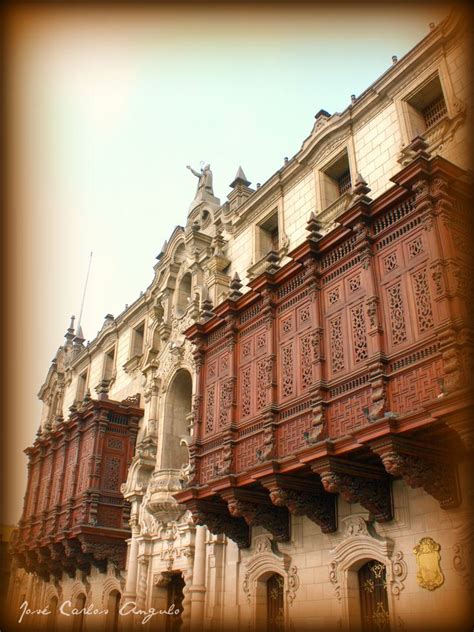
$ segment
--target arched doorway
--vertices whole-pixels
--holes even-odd
[[[180,632],[182,625],[182,605],[184,597],[183,591],[185,584],[182,574],[172,572],[169,576],[169,581],[167,585],[167,608],[168,612],[180,612],[177,614],[171,614],[166,616],[166,632]]]
[[[183,465],[188,462],[188,454],[186,446],[181,445],[181,437],[189,436],[188,421],[187,417],[191,410],[192,402],[192,379],[190,373],[184,369],[180,369],[175,375],[169,387],[165,405],[163,431],[163,437],[161,461],[161,469],[169,469],[180,470]]]
[[[358,571],[358,576],[360,607],[362,628],[365,632],[389,632],[390,628],[389,608],[388,603],[386,569],[385,565],[377,560],[370,560],[363,565]]]
[[[273,573],[266,581],[267,626],[266,628],[267,632],[284,632],[284,579],[279,573]]]

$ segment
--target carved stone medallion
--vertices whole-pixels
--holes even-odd
[[[444,582],[444,576],[441,570],[440,563],[440,545],[429,537],[424,537],[419,541],[418,545],[414,547],[413,551],[416,557],[418,567],[417,580],[419,586],[431,591],[441,586]]]

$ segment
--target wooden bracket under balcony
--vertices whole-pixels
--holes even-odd
[[[215,535],[224,534],[229,538],[236,542],[239,548],[248,548],[250,545],[250,531],[248,526],[244,519],[240,517],[234,517],[230,514],[226,503],[214,497],[212,498],[203,500],[195,498],[186,501],[186,506],[191,512],[195,524],[206,526],[210,532]]]
[[[456,466],[449,458],[447,453],[434,447],[418,441],[404,437],[391,435],[369,442],[369,448],[380,457],[387,472],[394,476],[401,477],[412,488],[422,487],[425,491],[437,500],[443,509],[457,507],[460,502],[460,497]]]
[[[322,484],[326,491],[332,493],[339,493],[349,503],[359,503],[372,514],[377,522],[386,522],[393,519],[393,508],[390,479],[383,468],[370,464],[353,461],[336,457],[325,457],[311,463],[311,469],[320,475]]]
[[[288,541],[290,538],[290,523],[288,510],[283,506],[275,506],[270,499],[269,495],[264,491],[258,491],[245,488],[231,488],[219,493],[227,502],[229,511],[232,516],[244,518],[245,522],[250,526],[262,526],[270,532],[278,542]]]
[[[336,495],[325,491],[319,479],[300,478],[282,474],[273,474],[260,479],[260,483],[269,490],[271,502],[278,507],[286,507],[292,515],[299,516],[304,515],[321,527],[323,533],[335,532],[337,528]]]

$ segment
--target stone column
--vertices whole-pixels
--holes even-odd
[[[137,538],[139,534],[138,520],[135,514],[130,520],[132,531],[132,536],[130,540],[125,589],[122,598],[122,603],[134,600],[136,595],[138,564],[138,542]]]
[[[193,580],[192,585],[189,590],[191,603],[191,632],[197,632],[202,631],[204,611],[205,594],[206,590],[205,583],[206,561],[206,526],[196,526],[196,531],[194,555]]]

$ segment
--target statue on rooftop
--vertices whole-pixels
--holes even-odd
[[[210,164],[207,163],[202,167],[200,172],[194,170],[191,166],[187,165],[187,169],[188,169],[199,179],[196,193],[195,200],[202,200],[207,198],[210,196],[214,197],[213,186],[213,177],[212,172],[210,168]]]

